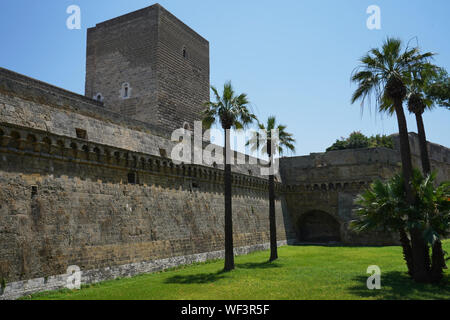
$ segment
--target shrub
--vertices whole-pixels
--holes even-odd
[[[337,140],[333,145],[326,150],[327,152],[330,151],[350,149],[371,148],[384,147],[388,148],[393,149],[393,141],[391,137],[384,135],[379,135],[368,137],[358,131],[354,131],[356,132],[351,133],[348,138],[341,138],[341,140]]]

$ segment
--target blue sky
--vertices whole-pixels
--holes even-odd
[[[379,46],[386,36],[396,36],[407,42],[416,36],[422,50],[438,52],[435,62],[450,71],[450,0],[421,1],[417,0],[384,1],[380,0],[291,0],[272,1],[258,0],[172,0],[168,1],[160,0],[162,5],[208,40],[211,47],[211,84],[221,87],[226,80],[231,80],[237,90],[248,94],[255,112],[261,120],[273,113],[297,137],[297,155],[323,151],[337,139],[358,129],[367,135],[380,133],[388,135],[397,131],[396,120],[365,109],[362,116],[359,104],[351,105],[350,98],[355,86],[350,83],[350,75],[360,57],[371,48]],[[1,39],[0,66],[50,83],[84,95],[86,29],[102,21],[151,5],[154,1],[134,0],[40,0],[16,0],[2,3],[0,14],[0,35]],[[441,107],[424,115],[428,140],[450,147],[450,112]],[[82,30],[66,29],[67,7],[73,4],[81,6]],[[368,16],[366,10],[369,5],[378,5],[381,9],[381,30],[367,30],[366,23]],[[417,131],[414,117],[408,116],[408,130]]]

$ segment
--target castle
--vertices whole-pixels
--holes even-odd
[[[194,122],[200,120],[204,102],[209,100],[209,43],[158,4],[99,24],[88,30],[85,97],[4,69],[0,69],[0,290],[0,299],[8,299],[39,291],[65,287],[67,267],[74,265],[80,267],[82,284],[164,269],[173,266],[222,257],[224,245],[223,173],[221,165],[175,165],[169,156],[175,144],[169,135],[176,128],[192,129]],[[276,204],[277,234],[280,245],[295,242],[323,242],[334,241],[349,244],[391,244],[396,242],[395,237],[373,234],[355,234],[347,228],[353,216],[354,197],[375,179],[389,177],[400,168],[398,137],[394,136],[395,150],[383,148],[335,151],[307,156],[280,159]],[[260,175],[258,165],[233,165],[233,218],[236,255],[269,248],[268,180]],[[432,166],[441,180],[448,180],[450,175],[450,149],[429,143]],[[409,134],[415,165],[420,167],[418,141],[415,134]]]

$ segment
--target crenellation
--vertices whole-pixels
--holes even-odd
[[[78,163],[89,163],[109,167],[119,167],[133,169],[138,172],[155,171],[167,175],[181,175],[188,178],[195,178],[201,181],[213,181],[219,184],[223,182],[223,173],[220,169],[212,168],[208,168],[198,165],[175,165],[171,160],[167,161],[160,157],[152,155],[139,153],[117,148],[102,145],[91,142],[89,143],[81,139],[63,137],[34,129],[24,128],[9,124],[0,124],[2,148],[6,148],[6,152],[13,152],[23,154],[32,154],[39,157],[48,158],[54,158],[61,160]],[[254,188],[267,189],[268,185],[267,181],[259,177],[249,177],[239,173],[233,173],[233,183],[237,186],[248,186]],[[20,138],[26,136],[29,131],[28,136],[33,142]],[[138,163],[142,163],[142,167],[138,167]],[[242,183],[246,181],[249,183]]]

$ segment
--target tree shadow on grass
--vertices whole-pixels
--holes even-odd
[[[246,263],[236,264],[237,269],[238,268],[245,269],[269,269],[282,267],[280,265],[275,262],[265,261],[266,262],[256,263]]]
[[[415,283],[405,272],[392,271],[394,272],[381,273],[381,290],[369,290],[366,283],[369,275],[365,276],[358,276],[353,279],[361,284],[350,288],[349,289],[350,293],[361,298],[371,298],[389,300],[427,299],[448,299],[450,296],[450,276],[446,274],[440,284],[436,285]]]
[[[205,273],[186,275],[175,275],[168,278],[163,282],[169,284],[203,284],[212,283],[225,278],[229,272],[223,270],[213,273]],[[282,267],[275,262],[271,262],[267,261],[266,262],[256,263],[246,263],[236,264],[236,268],[243,269],[264,269],[277,268]]]
[[[172,284],[203,284],[212,283],[225,278],[225,277],[226,272],[222,270],[214,273],[190,274],[192,275],[177,275],[170,277],[165,280],[165,283]]]
[[[291,244],[289,244],[289,246],[296,247],[326,247],[333,248],[337,247],[350,248],[378,248],[393,247],[397,247],[397,245],[376,245],[356,244],[352,244],[337,242],[327,242],[329,243],[321,242],[295,242]]]

